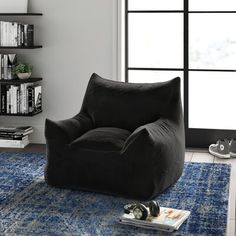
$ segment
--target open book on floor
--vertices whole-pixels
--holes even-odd
[[[179,228],[185,220],[189,217],[190,213],[190,211],[174,209],[170,208],[160,207],[160,213],[158,217],[154,217],[150,216],[145,220],[139,220],[134,217],[133,213],[125,214],[122,215],[119,220],[120,223],[123,224],[150,229],[159,230],[170,232],[173,232],[174,230],[178,230]]]

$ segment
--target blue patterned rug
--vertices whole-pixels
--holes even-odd
[[[76,235],[80,236],[99,235],[111,236],[164,235],[169,235],[171,234],[121,225],[117,222],[117,218],[122,214],[124,205],[131,201],[125,199],[99,194],[57,189],[47,186],[44,181],[43,174],[43,170],[45,162],[45,154],[23,154],[1,153],[0,156],[0,235],[35,236],[59,236]],[[230,166],[224,164],[186,163],[183,175],[177,183],[160,196],[158,198],[161,205],[164,206],[190,210],[191,214],[190,218],[184,223],[180,229],[170,235],[211,235],[218,236],[225,235],[227,219],[228,196],[230,172]]]

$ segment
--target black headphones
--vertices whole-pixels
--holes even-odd
[[[159,215],[160,211],[160,207],[158,202],[156,201],[149,201],[151,202],[142,203],[132,204],[128,204],[124,206],[124,213],[129,214],[132,212],[136,220],[137,219],[142,220],[146,220],[149,215],[154,216],[152,217],[156,217]]]

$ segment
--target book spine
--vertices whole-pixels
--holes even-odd
[[[1,88],[1,113],[4,114],[6,113],[6,102],[7,104],[6,98],[7,100],[6,95],[6,86],[2,85]]]
[[[3,65],[4,71],[4,78],[2,79],[7,79],[8,77],[8,55],[4,55],[4,61],[3,59],[4,67]]]
[[[34,109],[33,103],[34,105],[33,98],[33,89],[30,85],[28,88],[28,109],[29,107],[28,111],[29,113],[33,113]]]
[[[17,85],[16,94],[16,113],[19,114],[19,88]]]
[[[24,25],[22,24],[20,24],[20,30],[21,36],[20,34],[21,40],[21,46],[24,46]]]
[[[13,114],[14,110],[13,105],[14,104],[13,97],[13,85],[11,85],[9,91],[9,102],[10,104],[9,108],[10,114]]]
[[[11,23],[9,22],[7,22],[6,28],[7,26],[6,40],[6,46],[11,46]]]
[[[9,57],[9,53],[7,56],[7,79],[10,80],[12,79],[12,68]]]
[[[1,62],[1,68],[2,66],[1,71],[1,79],[4,79],[4,55],[2,55]]]
[[[18,46],[18,44],[17,39],[18,41],[17,36],[18,36],[17,27],[18,24],[15,22],[14,21],[13,32],[14,30],[13,42],[13,46]]]
[[[3,54],[0,53],[0,81],[2,78],[2,60]]]
[[[4,23],[5,22],[1,21],[1,46],[4,46]]]
[[[21,27],[19,23],[17,25],[17,46],[21,46]]]
[[[9,22],[8,26],[9,24],[8,28],[9,26],[8,39],[8,44],[9,46],[13,46],[13,23]]]
[[[15,96],[14,98],[15,89],[13,85],[11,87],[11,106],[12,110],[11,108],[11,113],[14,114],[15,112]]]
[[[0,134],[0,140],[24,140],[28,139],[28,136],[24,136],[20,135],[22,136],[17,135],[5,134]]]
[[[2,46],[2,37],[3,39],[2,35],[3,37],[2,26],[2,21],[0,21],[0,46]]]
[[[3,27],[2,31],[3,35],[2,42],[2,46],[5,46],[5,40],[6,32],[5,34],[6,29],[6,25],[5,22],[3,22],[2,27]]]
[[[34,105],[35,111],[41,111],[42,109],[42,86],[40,85],[36,85],[38,86],[34,86]]]
[[[24,84],[23,89],[23,112],[25,115],[27,111],[26,108],[26,86],[28,85]]]
[[[7,109],[6,110],[7,114],[10,114],[10,97],[9,90],[7,90],[6,94],[7,94],[6,98],[7,97],[6,105],[7,103]]]
[[[33,46],[34,44],[34,25],[30,24],[27,26],[26,39],[26,45],[24,46]]]
[[[4,46],[4,40],[3,42],[4,36],[4,23],[5,22],[1,21],[1,46]]]
[[[25,24],[23,25],[24,29],[24,46],[28,46],[27,43],[28,39],[27,38],[28,24]]]
[[[23,111],[23,84],[21,84],[20,87],[20,112],[22,115]]]
[[[17,55],[15,54],[8,54],[8,79],[14,79],[15,77],[14,73],[13,71],[17,63]]]
[[[0,113],[2,113],[2,84],[0,84]]]
[[[15,137],[14,136],[10,137],[9,135],[7,138],[7,136],[0,138],[0,142],[4,143],[5,141],[6,143],[8,139],[10,141],[8,142],[14,143],[18,143],[22,140],[23,141],[28,141],[29,139],[27,134],[26,136],[18,137],[21,139],[15,139]]]
[[[13,87],[14,89],[13,88],[14,94],[13,93],[14,98],[14,114],[17,114],[17,106],[18,108],[17,99],[17,93],[18,87],[16,86]]]
[[[3,46],[6,46],[6,35],[7,31],[6,33],[7,29],[6,22],[3,22]]]
[[[29,140],[5,140],[1,139],[3,140],[0,139],[0,147],[11,148],[23,148],[27,145],[29,144]]]

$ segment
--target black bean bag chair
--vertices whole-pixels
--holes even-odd
[[[103,79],[94,73],[89,82],[80,113],[70,119],[59,121],[46,120],[45,133],[47,148],[47,163],[45,169],[45,179],[50,186],[101,192],[141,200],[152,199],[176,182],[181,175],[184,163],[185,143],[184,127],[180,91],[180,78],[176,78],[167,82],[147,84],[130,84]]]

